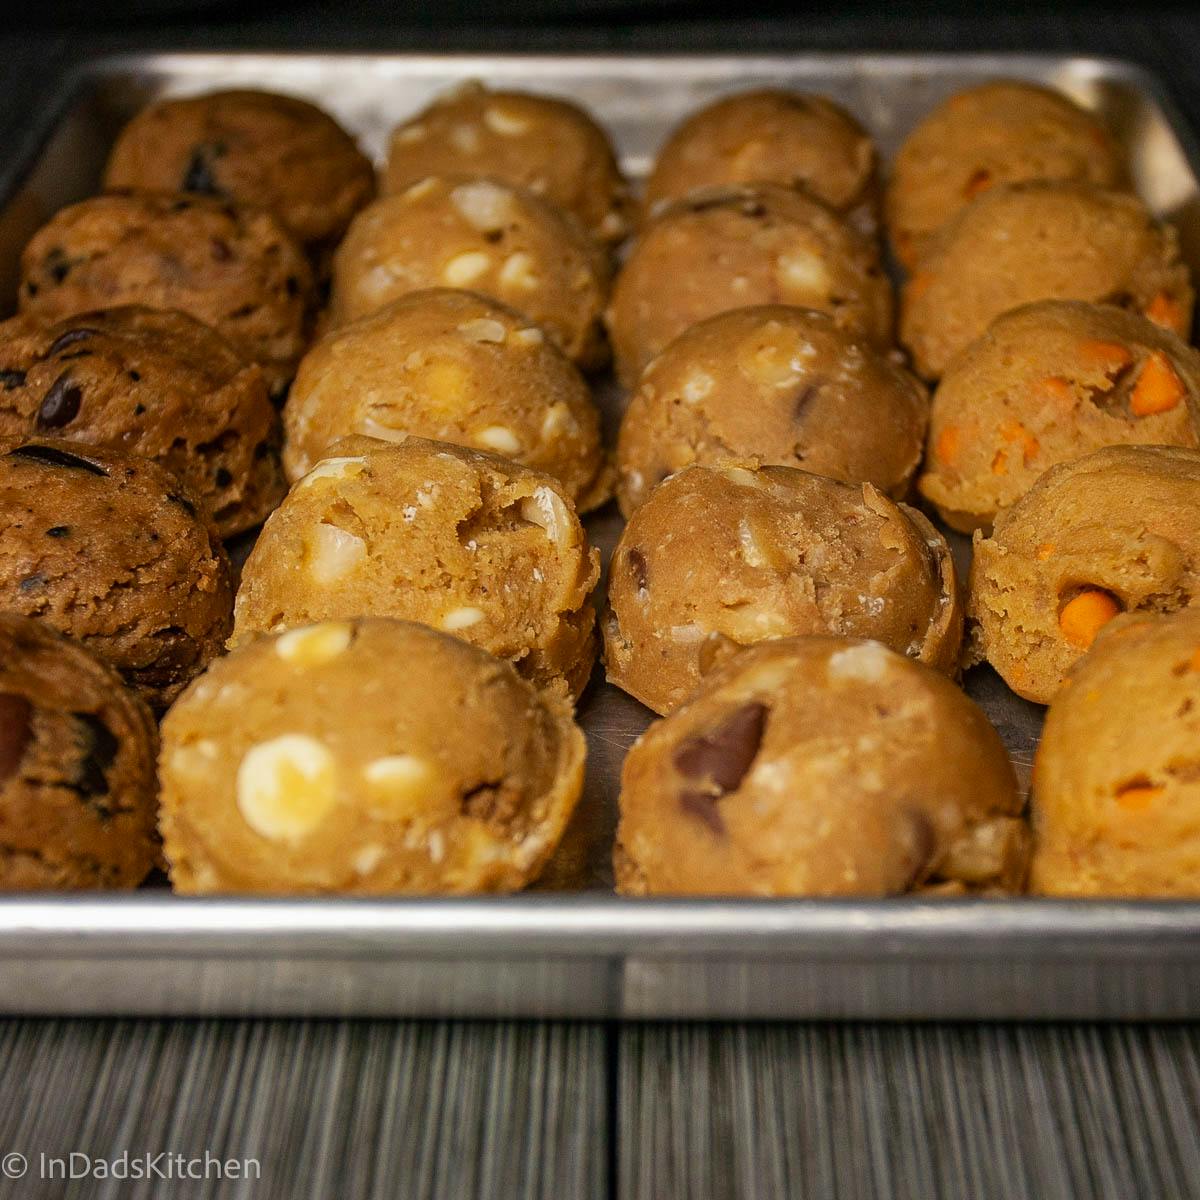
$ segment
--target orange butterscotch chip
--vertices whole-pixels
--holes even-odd
[[[1082,358],[1102,366],[1107,371],[1117,371],[1133,363],[1133,355],[1129,349],[1122,344],[1096,339],[1087,339],[1080,343],[1079,351]]]
[[[1118,805],[1128,811],[1143,811],[1156,801],[1164,791],[1163,787],[1145,783],[1134,783],[1123,786],[1117,791],[1115,799]]]
[[[1184,327],[1184,316],[1183,309],[1179,302],[1165,292],[1158,292],[1147,307],[1145,315],[1152,321],[1159,325],[1174,331],[1183,336],[1187,331]]]
[[[993,474],[998,475],[1006,473],[1007,469],[1007,452],[1003,449],[996,452],[991,464],[991,470]]]
[[[1075,390],[1069,380],[1061,376],[1046,376],[1037,383],[1038,390],[1059,403],[1070,405],[1078,399]]]
[[[945,464],[952,464],[957,458],[960,447],[960,432],[957,426],[950,425],[941,430],[936,439],[935,446],[936,457]]]
[[[1148,356],[1139,374],[1130,398],[1130,408],[1135,416],[1142,417],[1169,411],[1178,405],[1186,396],[1186,389],[1167,358],[1161,351],[1155,351]]]
[[[1054,543],[1048,542],[1040,544],[1036,551],[1036,556],[1039,561],[1046,561],[1055,554],[1056,547]]]
[[[1098,589],[1089,589],[1079,593],[1063,607],[1059,615],[1059,627],[1067,642],[1076,648],[1085,650],[1090,647],[1103,626],[1120,614],[1121,609],[1118,603],[1108,592]]]
[[[1200,648],[1198,648],[1193,652],[1189,664],[1191,671],[1200,671]]]
[[[1000,432],[1002,437],[1007,441],[1021,444],[1023,460],[1026,465],[1036,456],[1040,448],[1040,444],[1037,438],[1021,423],[1014,421],[1006,421],[1001,425]]]

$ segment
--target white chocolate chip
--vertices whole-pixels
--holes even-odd
[[[499,273],[499,282],[503,288],[527,291],[535,289],[539,284],[539,280],[533,269],[534,261],[531,255],[523,251],[518,251],[507,258]]]
[[[722,474],[730,481],[741,486],[762,490],[762,484],[755,472],[741,467],[722,468]]]
[[[439,627],[445,632],[454,632],[472,627],[483,620],[485,614],[480,608],[469,606],[463,606],[451,610],[443,616]]]
[[[816,255],[806,250],[798,249],[780,256],[777,263],[777,273],[784,289],[805,297],[827,297],[830,284],[829,274],[824,265]]]
[[[504,455],[511,456],[518,454],[522,448],[521,444],[511,429],[505,426],[497,425],[491,425],[475,432],[473,439],[476,444]]]
[[[369,416],[361,418],[357,428],[358,432],[369,437],[394,443],[404,442],[409,436],[407,432],[393,427],[377,420]]]
[[[366,459],[362,457],[332,457],[318,461],[310,471],[301,478],[296,487],[307,487],[322,479],[341,480],[359,475],[366,469]]]
[[[473,228],[482,233],[497,232],[514,219],[513,195],[509,189],[485,180],[477,180],[455,186],[450,193],[450,200],[459,213]]]
[[[402,198],[407,202],[412,203],[420,200],[437,190],[440,180],[435,176],[429,176],[409,186],[402,194]]]
[[[710,632],[694,622],[669,627],[668,633],[672,640],[682,644],[695,644],[704,640]]]
[[[535,346],[542,345],[546,339],[542,330],[536,327],[527,327],[513,331],[509,338],[519,346]]]
[[[236,784],[237,805],[248,825],[262,836],[273,840],[302,838],[321,824],[336,803],[336,765],[332,754],[323,743],[307,735],[285,734],[252,747],[243,758],[238,768]]]
[[[479,343],[493,343],[500,344],[505,341],[507,332],[504,325],[499,321],[488,318],[477,318],[457,325],[457,330],[468,340]]]
[[[349,647],[353,639],[353,626],[344,622],[325,622],[295,629],[280,636],[275,643],[274,648],[277,656],[294,665],[306,667],[320,665],[337,657]]]
[[[605,216],[597,228],[598,235],[605,240],[618,238],[623,236],[627,230],[627,223],[617,211],[610,211]]]
[[[311,532],[309,548],[309,571],[315,582],[322,585],[328,585],[339,580],[356,567],[366,556],[367,546],[363,539],[337,526],[322,522]]]
[[[451,142],[455,149],[464,154],[475,154],[481,149],[481,136],[477,127],[469,124],[457,124],[451,130],[449,136]]]
[[[497,105],[491,105],[484,111],[483,120],[489,129],[502,136],[515,137],[525,134],[531,127],[531,122],[526,118],[508,109],[503,108]]]
[[[540,432],[543,439],[549,440],[566,431],[577,432],[577,425],[569,407],[565,402],[559,401],[554,404],[547,410],[542,423]]]
[[[522,500],[520,510],[523,519],[544,529],[552,542],[558,546],[564,546],[568,543],[571,526],[571,516],[562,498],[551,489],[543,486],[536,489],[533,495]]]
[[[397,754],[381,757],[370,761],[363,769],[364,778],[370,785],[391,790],[406,790],[425,785],[432,776],[430,765],[424,760],[412,754]]]
[[[713,391],[714,381],[711,375],[702,371],[697,371],[690,376],[682,389],[682,398],[689,403],[696,403],[703,399]]]
[[[397,130],[393,139],[400,144],[413,144],[423,140],[427,135],[427,129],[419,123],[414,123],[403,127]]]
[[[877,682],[882,679],[888,670],[891,653],[879,642],[865,642],[836,652],[828,659],[827,674],[831,680],[850,680],[866,682]]]
[[[385,848],[378,843],[369,843],[359,849],[355,854],[352,860],[352,864],[356,873],[361,876],[369,875],[381,862],[385,853]]]
[[[468,251],[457,255],[447,262],[442,271],[442,281],[453,287],[466,287],[477,280],[491,268],[492,262],[490,256],[480,251]]]
[[[443,860],[445,853],[445,845],[444,838],[440,830],[434,830],[429,834],[427,842],[428,851],[430,859],[435,863],[439,863]]]
[[[769,560],[749,523],[744,518],[739,524],[739,540],[742,550],[742,555],[748,565],[758,568],[769,566]]]

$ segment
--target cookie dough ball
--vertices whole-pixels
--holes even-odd
[[[1141,615],[1117,621],[1101,635],[1092,651],[1073,669],[1049,709],[1034,766],[1032,811],[1035,845],[1031,868],[1031,889],[1050,896],[1200,896],[1200,779],[1195,770],[1197,740],[1200,735],[1200,611],[1186,610],[1167,617]]]
[[[772,183],[801,189],[844,216],[865,233],[875,232],[878,187],[875,148],[868,134],[846,110],[822,96],[778,89],[761,89],[725,97],[692,114],[673,132],[661,150],[646,185],[646,204],[651,208],[662,201],[679,199],[700,188],[751,183]]]
[[[1087,651],[1101,627],[1121,613],[1169,613],[1200,602],[1200,451],[1170,447],[1117,446],[1050,469],[1018,503],[998,514],[991,537],[976,536],[970,578],[969,614],[972,624],[972,656],[986,658],[1018,694],[1046,704],[1057,692],[1069,667]]]
[[[1181,261],[1177,233],[1172,227],[1156,222],[1138,199],[1081,183],[1031,183],[991,188],[937,234],[903,292],[900,339],[909,347],[918,372],[930,379],[942,375],[954,356],[982,334],[993,319],[1012,308],[1039,300],[1070,299],[1113,304],[1147,316],[1185,338],[1191,326],[1193,291],[1187,266]]]
[[[135,304],[158,309],[178,309],[216,328],[243,358],[261,363],[273,390],[281,393],[306,345],[310,309],[314,300],[311,270],[302,251],[271,213],[206,197],[143,193],[99,196],[63,209],[32,238],[21,256],[20,310],[47,323],[99,309]]]
[[[514,310],[475,293],[434,288],[410,294],[325,336],[302,361],[285,409],[287,472],[294,481],[309,471],[335,440],[357,433],[392,441],[413,435],[490,450],[558,478],[580,510],[595,507],[609,497],[609,473],[600,437],[599,413],[579,372],[544,334]]]
[[[257,632],[364,614],[415,620],[456,635],[514,663],[521,673],[541,686],[566,687],[577,696],[586,682],[595,657],[594,611],[589,596],[598,579],[598,555],[589,545],[565,490],[556,480],[500,457],[414,437],[398,444],[355,436],[337,443],[295,487],[267,523],[244,569],[235,609],[235,645]]]
[[[918,511],[893,503],[869,485],[852,486],[789,468],[691,467],[663,482],[630,520],[612,557],[604,626],[607,678],[659,713],[671,711],[694,691],[706,669],[735,647],[802,633],[874,638],[946,672],[956,672],[962,632],[962,617],[952,559],[945,541]]]
[[[229,562],[214,529],[189,490],[155,462],[114,451],[57,440],[22,443],[0,455],[0,506],[6,517],[0,528],[0,609],[33,616],[75,639],[112,666],[152,707],[163,708],[221,649],[231,627],[232,592]]]
[[[607,356],[600,320],[608,289],[608,265],[602,252],[575,221],[529,191],[482,179],[428,177],[399,193],[377,201],[356,218],[335,257],[330,317],[335,326],[374,312],[409,292],[435,287],[468,288],[505,303],[540,325],[573,361],[586,368],[602,365]]]
[[[802,637],[755,645],[713,673],[689,702],[651,727],[629,752],[623,768],[615,865],[618,890],[625,893],[775,896],[889,895],[1013,891],[1023,886],[1029,838],[1013,771],[997,733],[977,706],[945,676],[873,642],[842,638]]]
[[[411,622],[359,619],[313,625],[254,641],[219,661],[175,704],[163,724],[161,824],[172,884],[179,892],[330,893],[376,894],[514,891],[535,879],[562,835],[582,789],[585,743],[564,697],[537,691],[508,664],[462,642]]]
[[[961,91],[940,104],[910,134],[896,155],[886,195],[886,219],[894,253],[909,268],[916,263],[934,233],[977,196],[995,185],[1040,180],[1067,180],[1112,187],[1123,183],[1124,172],[1117,146],[1101,122],[1060,92],[1025,82],[999,80]]]
[[[950,526],[968,532],[991,525],[998,511],[1020,500],[1047,468],[1109,445],[1132,443],[1179,445],[1194,448],[1200,445],[1200,356],[1174,335],[1142,317],[1113,307],[1065,301],[1049,301],[1021,307],[997,318],[985,334],[955,358],[934,394],[926,465],[918,486]]]
[[[299,98],[251,90],[228,90],[189,98],[161,100],[140,112],[118,135],[106,166],[105,188],[197,193],[270,209],[299,243],[319,252],[340,239],[354,214],[372,198],[375,186],[373,167],[346,131],[326,112]]]
[[[282,498],[284,487],[279,455],[280,425],[260,366],[247,364],[215,330],[181,312],[127,307],[77,315],[48,327],[28,317],[16,317],[0,325],[0,438],[20,440],[45,434],[153,458],[185,482],[202,499],[223,538],[259,524]]]
[[[441,97],[421,113],[399,125],[391,135],[383,188],[389,193],[400,192],[427,177],[441,175],[489,177],[533,192],[572,214],[591,235],[607,245],[620,241],[628,231],[630,199],[606,133],[581,107],[566,100],[515,91],[491,91],[476,83],[455,89]]]
[[[607,320],[621,383],[633,389],[643,368],[677,336],[701,320],[731,309],[762,304],[791,304],[827,312],[839,328],[886,348],[891,336],[892,294],[873,245],[820,203],[796,191],[770,185],[702,191],[672,205],[642,231],[616,281]]]
[[[780,305],[731,310],[689,328],[649,364],[622,422],[617,454],[620,503],[627,515],[640,505],[659,481],[690,463],[711,464],[733,458],[765,465],[793,466],[848,482],[870,482],[892,497],[903,497],[920,462],[929,402],[923,385],[860,339],[842,330],[825,314]]]
[[[8,613],[0,614],[0,890],[9,891],[135,887],[151,870],[157,857],[155,756],[157,731],[150,713],[109,668],[79,646],[38,622]]]

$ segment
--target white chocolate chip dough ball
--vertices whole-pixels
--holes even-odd
[[[590,549],[569,497],[555,479],[491,454],[413,437],[398,444],[358,436],[341,441],[300,480],[266,524],[245,566],[235,605],[234,646],[256,633],[365,614],[414,620],[455,635],[515,663],[520,673],[540,685],[565,688],[577,696],[587,681],[596,654],[592,594],[599,572],[598,552]]]
[[[580,510],[595,507],[608,498],[610,473],[600,439],[600,417],[581,374],[541,330],[511,308],[475,293],[446,288],[410,293],[379,311],[332,331],[304,358],[285,407],[285,467],[292,481],[307,473],[333,442],[355,433],[395,441],[413,434],[494,452],[559,478]]]
[[[254,641],[215,663],[173,707],[163,726],[161,824],[173,887],[185,893],[454,893],[515,891],[534,879],[557,844],[581,792],[585,747],[565,697],[536,690],[509,665],[472,646],[414,623],[380,619],[321,623]]]
[[[600,321],[609,285],[607,256],[574,219],[529,191],[487,179],[431,176],[372,204],[355,218],[335,258],[329,320],[335,326],[373,312],[406,293],[438,286],[470,289],[506,303],[540,325],[573,361],[586,368],[602,366],[608,356]]]

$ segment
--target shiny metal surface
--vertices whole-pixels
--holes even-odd
[[[783,1018],[1060,1017],[1180,1018],[1200,1016],[1200,904],[950,900],[836,901],[626,901],[611,895],[610,853],[621,759],[651,714],[597,677],[580,704],[589,743],[588,779],[578,815],[539,888],[521,897],[454,900],[186,900],[150,887],[133,896],[0,897],[0,1011],[30,1013],[180,1013]],[[334,112],[378,157],[390,126],[447,87],[468,78],[572,95],[592,109],[612,133],[628,174],[640,177],[670,124],[721,92],[770,83],[810,88],[838,99],[858,115],[889,157],[906,131],[942,96],[974,82],[1005,75],[1051,83],[1104,114],[1127,148],[1136,186],[1152,207],[1179,225],[1188,262],[1200,275],[1200,155],[1157,82],[1136,67],[1108,60],[1032,56],[808,55],[781,57],[496,57],[248,53],[130,55],[95,62],[72,78],[60,105],[32,125],[28,144],[0,168],[0,295],[11,305],[20,246],[55,209],[94,192],[111,139],[124,121],[151,97],[231,86],[258,86],[308,97]],[[965,684],[998,726],[1026,785],[1042,711],[1014,696],[989,669],[976,669]],[[612,505],[588,523],[606,558],[621,527]],[[620,398],[610,385],[600,395],[610,433],[619,417]],[[969,551],[965,539],[953,538],[961,567]]]

